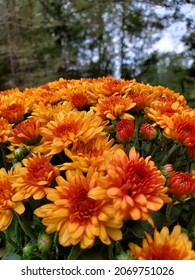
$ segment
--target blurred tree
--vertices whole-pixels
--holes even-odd
[[[40,77],[44,77],[49,70],[48,64],[51,68],[52,63],[49,53],[52,42],[51,37],[44,30],[48,27],[42,24],[42,16],[41,7],[38,1],[28,0],[9,0],[7,1],[0,1],[0,38],[1,43],[0,48],[0,77],[1,89],[12,87],[22,86],[35,85],[41,81]],[[54,72],[55,67],[52,71]]]
[[[186,44],[188,57],[193,59],[194,38],[192,27],[195,21],[187,19],[181,10],[181,5],[192,2],[188,0],[121,0],[117,1],[112,0],[21,0],[0,0],[0,90],[11,87],[21,87],[34,86],[60,77],[71,78],[106,76],[112,75],[129,79],[137,76],[144,72],[148,81],[153,78],[152,82],[158,83],[161,81],[156,71],[160,69],[159,54],[151,54],[153,45],[161,38],[161,32],[174,22],[187,21],[189,33],[184,39]],[[184,69],[186,77],[190,74]],[[185,90],[186,82],[182,84]],[[149,67],[151,71],[145,71]],[[163,74],[164,80],[167,76]]]

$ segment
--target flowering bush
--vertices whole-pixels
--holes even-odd
[[[195,259],[195,115],[195,110],[188,106],[185,97],[165,87],[139,83],[134,80],[116,80],[111,77],[103,77],[96,79],[64,80],[63,78],[35,88],[26,88],[23,92],[16,88],[0,92],[0,218],[0,259]]]

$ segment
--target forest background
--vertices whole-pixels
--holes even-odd
[[[153,85],[162,85],[182,94],[187,98],[189,106],[194,107],[195,103],[195,15],[195,0],[123,0],[119,1],[109,0],[0,0],[0,91],[12,88],[18,87],[22,90],[27,87],[34,87],[62,77],[66,79],[93,78],[105,76],[112,76],[116,78],[135,79],[139,82],[149,83]],[[162,41],[162,36],[174,26],[171,35],[175,41],[175,50],[166,49],[166,40]],[[158,47],[160,40],[165,44],[163,51]],[[181,38],[176,38],[179,33]]]

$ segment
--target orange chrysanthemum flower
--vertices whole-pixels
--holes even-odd
[[[8,141],[9,136],[11,133],[12,129],[12,125],[8,123],[8,121],[6,119],[2,118],[0,118],[0,143],[4,143]]]
[[[70,102],[74,108],[78,109],[79,110],[84,110],[87,105],[89,105],[88,102],[88,97],[87,93],[86,93],[80,88],[75,88],[77,89],[71,88],[66,90],[66,100]]]
[[[123,237],[120,229],[122,226],[122,222],[118,220],[114,219],[114,208],[105,201],[96,201],[88,197],[89,190],[93,188],[96,183],[98,173],[91,168],[85,177],[79,170],[66,172],[66,180],[60,176],[56,178],[58,185],[53,189],[49,188],[47,191],[47,199],[53,202],[52,203],[44,205],[35,210],[35,214],[39,217],[43,218],[42,222],[47,227],[46,232],[50,234],[51,232],[59,231],[59,243],[63,246],[75,245],[79,243],[81,248],[85,249],[93,246],[96,237],[98,237],[103,243],[108,245],[111,243],[111,239],[115,240],[119,240]]]
[[[179,103],[180,106],[184,107],[188,106],[185,104],[187,103],[184,96],[179,93],[177,93],[170,89],[162,86],[156,86],[152,87],[155,98],[154,97],[154,102],[161,103],[172,103],[172,104],[176,102]]]
[[[195,178],[193,178],[192,174],[190,174],[187,172],[177,172],[175,171],[170,174],[169,183],[170,193],[171,193],[177,196],[183,196],[195,194]]]
[[[60,167],[60,170],[70,170],[78,168],[82,170],[83,172],[87,172],[91,165],[92,166],[99,172],[104,171],[105,171],[105,167],[104,156],[105,151],[109,151],[111,153],[117,149],[122,147],[122,145],[114,144],[114,139],[108,140],[110,139],[106,136],[101,136],[91,140],[85,144],[82,142],[75,143],[71,149],[69,149],[65,148],[65,154],[73,161],[71,162],[67,162],[63,163]]]
[[[2,91],[0,91],[0,96],[2,97],[3,96],[16,95],[21,93],[19,89],[20,88],[11,88],[13,89],[9,89]]]
[[[107,175],[99,179],[99,185],[88,193],[90,197],[99,200],[109,198],[113,200],[113,205],[117,212],[117,217],[124,219],[130,218],[134,220],[138,220],[140,219],[147,220],[152,223],[150,216],[149,211],[157,211],[166,203],[172,201],[166,194],[168,188],[164,186],[165,182],[165,178],[150,159],[150,157],[144,158],[140,157],[139,153],[136,152],[134,147],[130,150],[129,157],[120,149],[115,152],[112,158],[106,159],[106,163]]]
[[[72,80],[68,80],[61,78],[58,80],[52,81],[45,84],[40,85],[39,87],[45,90],[56,91],[63,89],[66,89],[68,85],[72,82]]]
[[[64,101],[63,103],[59,102],[59,103],[55,105],[49,104],[45,104],[41,102],[38,103],[40,104],[34,104],[32,114],[31,112],[31,116],[37,118],[41,122],[42,126],[45,126],[47,123],[55,118],[55,115],[57,115],[61,112],[67,113],[73,110],[73,108],[70,102]]]
[[[155,228],[153,240],[149,233],[145,233],[146,237],[143,241],[141,247],[133,243],[129,243],[130,251],[131,256],[136,260],[195,260],[195,252],[192,248],[192,243],[189,239],[186,233],[181,233],[181,227],[177,224],[172,231],[170,235],[168,227],[163,227],[159,233]]]
[[[133,111],[136,110],[136,111],[141,110],[147,106],[149,106],[151,103],[154,97],[153,91],[151,86],[139,83],[138,83],[134,80],[133,80],[129,82],[129,85],[127,89],[126,90],[125,96],[128,96],[135,104],[135,108],[134,106]]]
[[[165,103],[159,102],[154,102],[149,106],[151,107],[147,107],[144,109],[145,115],[146,117],[152,120],[162,128],[168,127],[167,126],[167,119],[171,118],[173,117],[175,113],[181,114],[184,109],[183,106],[182,108],[178,102],[173,103],[169,102]]]
[[[14,144],[21,145],[19,144],[33,145],[37,144],[40,140],[41,138],[40,134],[40,130],[41,124],[39,120],[35,118],[30,118],[26,120],[25,120],[17,125],[12,131],[12,135],[9,137],[9,141],[13,144]]]
[[[37,147],[37,152],[41,152],[46,153],[50,155],[58,154],[59,153],[72,144],[79,141],[86,143],[90,140],[95,138],[100,135],[105,135],[102,131],[104,127],[103,122],[102,124],[102,119],[97,116],[91,111],[87,112],[83,111],[79,112],[80,111],[72,111],[67,113],[65,112],[61,112],[55,115],[53,120],[48,123],[45,127],[41,128],[42,144],[40,147]]]
[[[54,90],[46,89],[42,87],[39,87],[35,88],[29,88],[25,89],[24,94],[25,92],[26,97],[31,101],[32,106],[37,103],[37,104],[40,102],[44,103],[45,105],[48,104],[55,104],[61,100],[63,95],[63,93],[58,90]]]
[[[14,201],[23,200],[33,196],[34,199],[40,199],[44,197],[46,193],[45,194],[45,189],[51,185],[55,177],[59,175],[59,172],[57,167],[53,167],[48,158],[44,156],[35,156],[37,157],[23,159],[22,163],[23,163],[24,167],[18,168],[18,172],[12,177],[13,181],[13,186],[15,187],[16,191],[15,196],[14,194],[13,199]]]
[[[10,122],[15,123],[21,121],[23,118],[25,113],[27,113],[29,109],[29,102],[25,95],[25,93],[18,91],[16,91],[14,92],[4,96],[0,96],[0,116],[4,117],[6,119]]]
[[[110,97],[104,99],[100,99],[98,103],[94,109],[97,111],[97,115],[98,115],[103,119],[108,119],[115,120],[117,117],[121,119],[125,118],[128,119],[133,120],[134,118],[133,116],[127,113],[126,112],[134,107],[135,105],[129,97],[114,96],[110,96]]]
[[[75,93],[73,94],[72,94],[71,98],[71,102],[73,106],[79,110],[83,110],[86,106],[88,104],[87,95],[83,93]]]
[[[1,167],[0,172],[0,231],[2,231],[8,228],[12,220],[13,216],[13,211],[14,211],[19,214],[21,214],[24,212],[25,208],[22,202],[20,201],[17,202],[13,201],[13,197],[15,193],[15,190],[11,182],[11,178],[12,174],[11,172],[7,173],[5,169]]]
[[[164,130],[164,135],[168,138],[172,138],[176,140],[184,145],[188,147],[195,146],[195,110],[187,110],[189,111],[184,111],[180,114],[174,114],[173,118],[169,119],[171,118],[166,119],[166,122],[167,126]]]
[[[2,109],[1,111],[1,115],[5,118],[10,122],[16,122],[21,120],[22,119],[25,112],[25,109],[24,104],[11,104],[11,105],[7,107]]]
[[[95,81],[95,90],[99,96],[99,97],[103,97],[117,95],[122,95],[125,91],[128,85],[128,82],[123,79],[117,80],[116,80],[112,77],[101,77],[103,78],[99,78]]]
[[[134,122],[130,120],[126,119],[123,119],[117,123],[116,130],[116,134],[118,139],[122,142],[127,142],[131,141],[134,135]]]

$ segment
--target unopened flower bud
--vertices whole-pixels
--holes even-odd
[[[31,242],[28,243],[24,246],[22,250],[23,256],[25,259],[30,259],[33,252],[35,248],[35,244],[34,244]]]
[[[141,125],[140,132],[141,137],[146,140],[151,140],[155,139],[157,135],[157,131],[156,130],[152,125],[148,123],[145,123]]]
[[[162,173],[165,175],[169,175],[173,170],[173,168],[172,164],[167,164],[165,165],[164,165],[162,169]]]
[[[15,149],[14,154],[14,158],[18,160],[19,161],[20,161],[26,157],[29,153],[29,149],[28,149],[24,146],[22,147],[18,147],[20,148]]]
[[[52,241],[50,236],[49,235],[45,233],[40,233],[42,234],[39,234],[37,242],[37,246],[39,250],[39,251],[44,252],[50,251],[48,250],[50,249],[52,245]]]
[[[131,120],[125,119],[121,119],[123,120],[119,121],[116,127],[116,133],[117,137],[119,140],[119,141],[123,142],[127,142],[131,141],[132,137],[133,139],[134,133],[134,122]]]

